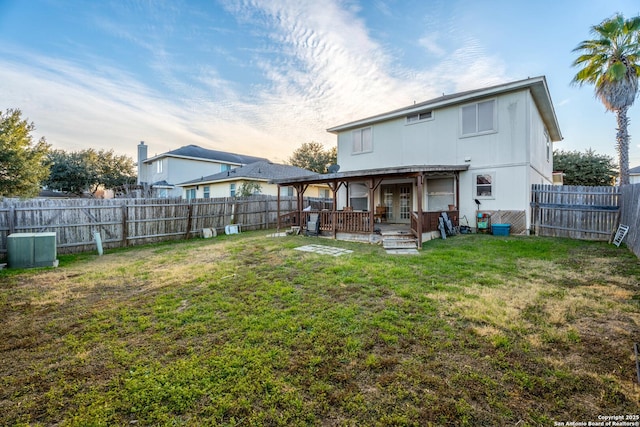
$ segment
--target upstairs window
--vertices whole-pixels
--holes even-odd
[[[372,128],[370,127],[356,130],[352,131],[352,153],[363,153],[372,151]]]
[[[549,134],[547,130],[545,128],[544,133],[544,135],[546,143],[546,158],[547,162],[550,162],[551,158],[551,143]]]
[[[157,161],[156,162],[157,173],[159,174],[163,172],[163,159],[161,159]]]
[[[469,136],[494,132],[496,131],[496,115],[495,100],[489,100],[461,107],[461,136]]]
[[[231,165],[227,164],[221,164],[221,172],[227,171],[231,169]]]
[[[425,112],[417,113],[410,115],[407,116],[406,119],[407,124],[414,123],[421,121],[424,121],[429,120],[433,118],[433,114],[432,111],[427,111]]]

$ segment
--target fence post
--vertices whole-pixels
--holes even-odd
[[[122,220],[122,244],[121,242],[122,247],[126,247],[128,244],[128,207],[126,203],[126,202],[122,204],[122,214],[121,212]]]
[[[9,234],[13,234],[15,231],[15,206],[11,205],[9,208],[8,218]]]
[[[187,229],[185,235],[185,239],[189,239],[191,231],[192,224],[193,210],[193,203],[189,200],[188,210],[187,225]]]

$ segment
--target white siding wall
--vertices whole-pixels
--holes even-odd
[[[530,157],[531,167],[537,171],[537,175],[543,178],[545,182],[542,182],[538,179],[532,181],[532,184],[552,184],[553,160],[553,144],[549,141],[549,156],[547,156],[547,136],[545,136],[545,127],[539,114],[536,106],[532,99],[530,99]]]
[[[164,157],[161,159],[155,160],[150,164],[144,163],[143,172],[145,179],[140,181],[152,183],[165,180],[170,184],[177,184],[204,176],[211,175],[222,171],[222,164],[217,162],[206,161],[194,159],[184,159],[173,157]],[[161,160],[164,163],[162,169],[162,173],[158,173],[157,162]]]
[[[209,162],[190,159],[174,158],[169,158],[167,158],[169,165],[165,164],[165,166],[168,171],[167,181],[172,184],[176,184],[206,176],[221,172],[221,164],[216,162]]]
[[[546,180],[551,183],[553,167],[552,158],[547,162],[544,126],[529,92],[525,90],[487,99],[496,99],[497,132],[461,138],[460,105],[434,110],[432,120],[408,124],[404,117],[372,125],[372,153],[352,154],[352,130],[341,132],[338,136],[338,161],[343,171],[417,165],[469,165],[469,170],[460,174],[460,215],[466,215],[473,227],[475,211],[475,175],[479,173],[493,173],[495,179],[492,198],[481,200],[481,210],[525,210],[529,217],[530,185]]]
[[[404,117],[372,125],[372,137],[373,151],[369,153],[352,154],[352,130],[341,132],[338,136],[338,161],[343,171],[426,164],[441,165],[464,164],[467,156],[475,166],[489,166],[528,162],[528,120],[530,116],[530,99],[526,91],[503,95],[496,99],[497,123],[497,132],[478,136],[460,137],[460,105],[433,111],[433,120],[407,124]]]
[[[529,191],[524,185],[529,179],[527,172],[529,168],[525,166],[509,166],[507,167],[485,168],[471,169],[460,174],[460,216],[466,215],[470,222],[474,220],[477,207],[475,200],[477,197],[481,203],[480,210],[522,210],[529,211],[529,204],[530,198]],[[474,193],[475,189],[475,178],[477,174],[483,174],[485,173],[494,174],[494,180],[493,187],[494,197],[490,198],[480,198]]]
[[[162,181],[175,185],[187,181],[203,176],[211,175],[222,171],[222,164],[218,162],[206,161],[194,159],[187,159],[171,157],[163,157],[163,158],[155,160],[149,164],[145,163],[142,170],[145,179],[139,180],[142,182],[152,183]],[[169,189],[168,197],[179,197],[184,195],[184,191],[180,188],[176,188],[172,193]],[[157,164],[161,160],[163,163],[162,172],[158,173]]]

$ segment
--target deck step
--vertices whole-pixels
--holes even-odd
[[[404,238],[406,237],[398,238],[383,238],[383,247],[386,249],[408,249],[413,248],[414,250],[417,246],[416,239],[412,237],[410,238]]]

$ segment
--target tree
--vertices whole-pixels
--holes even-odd
[[[133,159],[125,155],[116,155],[112,150],[106,151],[102,150],[98,152],[99,163],[97,167],[98,177],[98,186],[103,186],[104,188],[111,189],[136,182],[136,167]]]
[[[236,197],[248,197],[255,194],[260,194],[262,190],[260,183],[253,181],[244,181],[239,187],[236,193]]]
[[[48,178],[44,183],[52,189],[78,194],[89,192],[93,195],[99,188],[111,189],[135,182],[135,166],[132,159],[124,155],[115,155],[112,149],[108,151],[102,150],[88,149],[69,153],[62,150],[54,150],[49,155],[49,160],[51,164],[51,172]]]
[[[50,189],[57,190],[79,195],[84,193],[89,188],[89,184],[95,180],[91,174],[90,169],[86,163],[81,152],[76,152],[68,153],[63,150],[52,150],[48,156],[51,168],[49,177],[44,181],[44,185]]]
[[[21,118],[22,112],[18,109],[9,109],[3,114],[0,110],[0,197],[34,197],[40,192],[40,183],[49,174],[49,167],[46,161],[46,155],[49,150],[49,146],[43,137],[35,143],[31,134],[35,129],[35,125]]]
[[[337,162],[337,149],[335,146],[327,150],[320,143],[311,141],[310,143],[303,143],[299,148],[294,151],[292,156],[288,160],[289,164],[295,166],[310,170],[319,173],[326,173],[328,166]]]
[[[576,151],[554,151],[554,170],[564,172],[564,185],[609,186],[614,184],[615,179],[617,172],[614,159],[610,156],[596,154],[592,149],[588,149],[584,153]]]
[[[605,20],[600,24],[592,27],[591,31],[597,38],[583,41],[573,50],[582,54],[574,61],[573,66],[581,67],[572,82],[581,85],[587,83],[595,85],[595,93],[604,105],[606,109],[615,113],[617,121],[617,132],[616,136],[619,161],[620,184],[629,184],[629,140],[627,111],[634,103],[638,90],[638,78],[640,74],[640,16],[625,20],[622,14],[617,14],[611,18]]]

